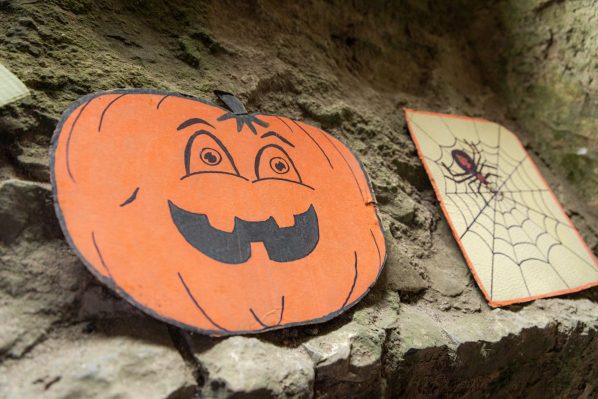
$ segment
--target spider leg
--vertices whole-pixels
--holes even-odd
[[[462,173],[453,173],[452,176],[455,177],[461,177],[466,175],[470,175],[470,173],[468,172],[464,172]]]
[[[461,183],[466,181],[469,180],[475,179],[475,176],[471,175],[468,176],[462,179],[456,179],[452,177],[446,176],[445,174],[445,178],[446,178],[455,182],[456,183]]]
[[[496,167],[489,165],[484,162],[479,166],[477,172],[483,175],[486,168],[491,169],[494,171],[496,170]],[[489,173],[493,173],[493,174],[495,173],[491,172]]]
[[[489,201],[485,196],[484,198],[484,194],[491,195],[493,193],[491,189],[488,187],[489,188],[489,192],[485,193],[479,192],[480,196],[482,196],[483,199],[486,204],[490,203],[489,202]],[[478,185],[478,190],[481,190],[481,181],[479,187]]]
[[[474,164],[477,165],[481,158],[481,156],[478,151],[476,146],[470,141],[466,141],[467,145],[468,144],[472,151],[472,156]]]
[[[477,192],[481,195],[481,189],[482,183],[480,180],[477,188]]]
[[[498,183],[497,181],[493,182],[490,182],[488,181],[489,177],[493,176],[497,178],[499,177],[499,176],[493,173],[488,173],[484,176],[488,183],[488,187],[491,193],[497,193],[498,191],[498,187],[497,189]],[[502,196],[498,199],[502,200]]]
[[[476,184],[474,183],[478,180],[476,179],[472,179],[468,184],[469,188],[476,194],[479,194],[479,186],[477,190],[474,185],[472,188],[472,184]]]
[[[493,182],[493,183],[488,181],[488,180],[490,177],[494,177],[498,178],[495,180],[498,180],[499,176],[496,174],[492,173],[488,173],[484,175],[484,178],[492,185],[497,185],[498,183],[498,181]]]
[[[476,165],[485,164],[486,162],[483,158],[482,154],[478,149],[477,152],[478,157],[476,163]]]
[[[481,152],[474,143],[470,141],[466,141],[466,142],[470,147],[472,150],[473,160],[476,165],[482,160],[482,157]],[[477,156],[477,160],[476,158]]]
[[[485,164],[486,164],[486,162],[483,157],[481,151],[476,147],[474,147],[476,150],[478,157],[477,162],[476,160],[476,165]]]
[[[443,162],[441,164],[447,171],[448,173],[449,171],[449,174],[453,175],[453,173],[449,167]]]
[[[476,147],[476,149],[478,153],[479,157],[478,162],[481,164],[487,164],[487,161],[483,155],[481,150]],[[489,167],[492,165],[488,165]]]
[[[449,173],[451,176],[455,177],[459,177],[464,176],[470,174],[467,172],[461,173],[457,173],[453,172],[443,161],[442,165]]]
[[[482,162],[479,167],[479,169],[480,173],[484,167],[496,170],[497,168],[494,166],[490,165],[485,162]]]

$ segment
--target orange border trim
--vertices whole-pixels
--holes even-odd
[[[546,293],[532,296],[503,301],[493,301],[479,277],[473,264],[463,244],[447,210],[440,190],[425,159],[419,142],[412,128],[410,117],[410,113],[414,113],[437,116],[470,121],[478,121],[486,123],[495,123],[485,119],[481,118],[447,114],[428,111],[418,111],[408,108],[404,108],[407,123],[409,132],[415,144],[418,155],[430,180],[437,198],[446,220],[473,276],[490,306],[495,307],[507,306],[512,304],[526,302],[542,298],[546,298],[571,293],[578,292],[598,285],[598,280],[576,287]],[[534,161],[526,150],[518,136],[509,130],[505,129],[514,136],[534,168],[537,174],[545,185],[563,215],[594,262],[594,266],[598,269],[598,262],[569,217],[568,217],[554,193],[540,172]]]

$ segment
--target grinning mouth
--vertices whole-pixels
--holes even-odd
[[[190,212],[176,206],[172,201],[168,201],[172,220],[181,234],[190,245],[205,255],[219,262],[229,264],[238,264],[246,262],[251,256],[251,242],[263,242],[270,260],[277,262],[291,262],[305,257],[311,253],[317,245],[319,240],[319,228],[317,214],[312,204],[306,212],[294,216],[294,226],[281,228],[277,224],[273,217],[263,221],[251,222],[235,217],[234,231],[226,232],[215,228],[210,225],[207,215]]]

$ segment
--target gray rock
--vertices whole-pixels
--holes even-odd
[[[591,397],[596,394],[595,387],[579,374],[579,370],[591,370],[596,359],[595,352],[598,348],[598,305],[588,300],[564,300],[554,299],[532,303],[517,312],[508,310],[496,309],[489,312],[467,314],[443,311],[418,304],[401,306],[400,318],[399,371],[392,380],[390,389],[405,396],[447,396],[469,393],[474,397],[510,396],[515,392],[528,392],[531,397],[557,396],[564,392],[568,396],[576,396],[575,392]]]
[[[384,353],[386,340],[390,331],[398,329],[399,325],[398,320],[399,299],[396,293],[387,292],[370,306],[363,307],[355,311],[352,321],[326,334],[310,339],[301,346],[308,352],[315,364],[316,369],[317,395],[324,397],[365,397],[369,395],[379,396],[383,393]]]
[[[50,181],[49,160],[49,153],[47,145],[43,145],[29,144],[31,145],[19,147],[20,152],[17,156],[17,160],[29,176],[38,181]]]
[[[386,335],[383,329],[372,326],[366,326],[354,321],[347,324],[336,330],[322,336],[314,338],[303,344],[303,348],[308,352],[315,364],[316,370],[317,395],[321,397],[364,397],[370,395],[381,395],[382,365],[383,344]]]
[[[460,295],[471,281],[471,274],[455,241],[448,225],[443,219],[438,225],[438,229],[433,236],[434,248],[434,253],[430,258],[426,260],[426,274],[430,281],[432,288],[445,296],[454,297]]]
[[[368,299],[367,306],[363,306],[354,311],[353,316],[353,320],[365,326],[373,326],[385,330],[390,330],[398,328],[398,324],[400,307],[400,297],[396,292],[390,291],[373,292]]]
[[[278,347],[272,344],[261,341],[255,338],[233,337],[224,340],[197,357],[207,371],[206,381],[201,393],[209,398],[308,398],[312,396],[314,380],[314,368],[312,360],[304,351]]]
[[[0,358],[4,355],[18,357],[43,337],[52,324],[64,319],[72,319],[76,312],[73,306],[89,283],[91,276],[79,260],[62,240],[50,240],[37,245],[22,241],[10,248],[0,245],[0,320],[7,321],[0,324]]]
[[[339,381],[356,382],[365,382],[375,378],[376,374],[380,372],[381,366],[382,345],[385,335],[382,329],[362,325],[356,322],[352,322],[334,331],[319,337],[312,339],[303,345],[315,363],[318,379],[326,379],[331,378]]]
[[[166,330],[162,327],[161,339],[156,340],[156,335],[149,335],[139,331],[132,336],[107,336],[98,334],[80,335],[73,329],[66,330],[59,336],[51,338],[40,344],[26,356],[16,361],[7,361],[0,365],[0,398],[42,398],[55,399],[82,398],[133,398],[162,399],[178,393],[193,393],[195,382],[177,351],[169,344]]]
[[[33,234],[37,238],[44,239],[61,237],[61,232],[54,211],[51,195],[51,189],[48,184],[31,182],[14,179],[0,181],[0,243],[10,244],[21,234],[26,232]]]
[[[322,105],[321,103],[317,102],[305,96],[299,99],[299,105],[307,116],[320,123],[326,126],[332,126],[339,125],[344,120],[345,120],[354,114],[354,110],[350,109],[347,104],[341,101],[331,104]]]
[[[401,341],[400,352],[403,354],[416,350],[438,347],[441,347],[450,343],[450,340],[447,333],[443,330],[441,325],[430,316],[417,307],[405,306],[401,308],[400,318],[401,334],[400,332]]]
[[[426,289],[428,284],[421,275],[415,265],[415,261],[408,256],[399,246],[395,239],[387,235],[386,244],[387,242],[387,258],[385,266],[385,274],[387,287],[392,290],[410,293],[416,293]]]
[[[395,219],[404,224],[411,225],[415,219],[416,205],[415,201],[409,197],[404,193],[400,192],[400,194],[396,197],[388,204],[383,207],[383,210]]]

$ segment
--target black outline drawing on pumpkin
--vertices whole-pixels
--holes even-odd
[[[297,184],[303,186],[312,190],[316,190],[313,187],[304,183],[299,172],[294,163],[294,162],[287,152],[280,146],[276,144],[268,144],[260,149],[256,155],[254,166],[254,172],[257,179],[252,182],[254,183],[271,180],[278,180],[285,181]],[[259,169],[262,156],[263,152],[269,148],[275,148],[282,152],[290,164],[292,168],[295,172],[297,176],[298,180],[287,179],[283,178],[275,177],[260,177]]]
[[[205,130],[200,130],[190,136],[185,147],[184,157],[185,169],[186,174],[179,179],[183,180],[191,176],[200,174],[213,173],[224,174],[238,177],[247,181],[250,180],[241,175],[238,170],[230,153],[220,139],[219,139],[212,133]],[[191,172],[191,160],[193,145],[196,138],[204,135],[210,137],[224,153],[228,159],[230,164],[236,173],[219,170],[212,170]]]
[[[76,183],[69,162],[69,145],[78,119],[89,104],[100,97],[112,95],[125,94],[147,95],[156,97],[157,109],[167,98],[173,101],[190,100],[223,110],[227,110],[221,106],[193,96],[179,93],[148,89],[117,89],[113,90],[97,92],[86,95],[73,102],[63,113],[53,134],[50,155],[50,168],[55,210],[66,240],[73,251],[81,259],[88,270],[100,281],[105,285],[109,287],[128,302],[153,317],[175,326],[204,334],[223,336],[258,333],[280,329],[326,322],[351,308],[369,293],[380,276],[388,253],[385,251],[376,276],[368,286],[356,299],[350,301],[352,293],[348,296],[349,300],[339,309],[316,318],[294,322],[289,322],[258,330],[240,330],[232,331],[221,328],[212,329],[189,324],[172,318],[172,317],[157,311],[140,302],[123,290],[115,280],[100,273],[94,264],[87,259],[79,249],[71,236],[62,210],[58,200],[57,171],[58,167],[56,163],[60,135],[67,135],[66,142],[66,168],[68,176],[72,182]],[[366,180],[364,190],[371,193],[372,187],[363,164],[352,152],[349,148],[344,148],[349,151],[349,157],[356,161]],[[384,229],[377,211],[375,215],[378,220],[377,232],[382,233],[382,244],[385,248]],[[259,114],[263,116],[277,118],[287,126],[292,133],[297,133],[280,117],[275,115]],[[291,121],[307,134],[318,147],[318,143],[295,121],[288,118],[284,118]],[[75,118],[75,122],[63,132],[64,125],[69,121],[71,117]],[[381,257],[380,248],[374,234],[371,234],[380,258]],[[334,168],[325,152],[319,148],[333,170]]]
[[[137,187],[133,192],[124,202],[119,205],[121,207],[123,207],[130,204],[131,203],[136,200],[140,187]]]

